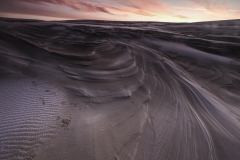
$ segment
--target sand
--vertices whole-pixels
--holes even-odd
[[[55,21],[51,22],[0,18],[0,25],[0,160],[7,160],[152,160],[240,160],[240,82],[240,20],[192,23],[120,22],[96,21]]]

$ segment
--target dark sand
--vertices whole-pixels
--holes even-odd
[[[1,18],[0,23],[0,160],[7,160],[171,160],[240,160],[240,24],[240,20],[188,24],[154,23],[141,22],[135,23],[126,22],[80,21],[47,22],[41,21],[9,19]]]

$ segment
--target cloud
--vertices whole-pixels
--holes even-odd
[[[109,1],[101,1],[101,3],[96,3],[96,1],[92,0],[18,0],[18,2],[24,2],[38,4],[45,4],[43,3],[55,4],[69,7],[75,10],[89,12],[101,12],[109,14],[113,14],[114,11],[118,11],[122,11],[141,15],[146,16],[154,16],[156,15],[152,12],[157,12],[162,9],[166,7],[164,4],[154,0],[137,0],[139,1],[133,0],[127,0],[117,1],[119,0],[110,1],[113,3],[109,3]],[[120,5],[120,8],[115,7]],[[111,11],[110,13],[110,9],[112,12]]]
[[[204,8],[208,11],[212,12],[216,12],[220,10],[226,10],[228,8],[227,5],[226,1],[224,0],[187,0],[194,3]]]
[[[0,13],[10,13],[28,15],[45,16],[62,18],[73,19],[93,19],[116,20],[144,20],[151,20],[166,21],[170,20],[179,21],[189,19],[189,18],[183,15],[189,15],[186,11],[182,12],[177,11],[175,7],[162,2],[159,0],[16,0],[1,0]],[[191,1],[198,1],[196,0],[188,0]]]
[[[77,15],[71,12],[67,12],[61,9],[60,8],[61,12],[60,13],[50,7],[43,5],[35,5],[18,3],[14,3],[10,0],[2,2],[1,1],[0,10],[0,16],[3,15],[8,14],[6,13],[13,14],[25,15],[34,16],[32,15],[39,16],[52,17],[70,19],[76,19],[85,18],[81,15]],[[23,18],[25,17],[23,16],[22,16]]]
[[[69,7],[75,10],[89,12],[101,12],[109,14],[113,14],[109,12],[106,8],[102,6],[96,5],[82,1],[83,0],[78,1],[70,0],[20,0],[17,2],[24,2],[38,4],[45,4],[43,3],[55,4]]]
[[[152,17],[159,16],[160,13],[162,13],[166,14],[167,10],[171,8],[172,7],[167,5],[167,4],[154,0],[123,0],[119,1],[115,0],[114,3],[115,6],[120,6],[117,8],[112,6],[108,6],[109,9],[112,9],[116,11],[120,11],[126,13],[134,14],[143,16]]]

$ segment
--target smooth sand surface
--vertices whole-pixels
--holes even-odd
[[[240,24],[240,20],[184,24],[144,22],[71,21],[51,22],[0,18],[0,160],[7,160],[240,160]]]

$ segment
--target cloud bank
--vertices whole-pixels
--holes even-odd
[[[180,6],[170,3],[166,0],[120,0],[122,1],[114,0],[48,0],[17,0],[19,1],[11,0],[2,0],[0,7],[0,14],[20,14],[24,15],[23,18],[30,15],[52,17],[53,20],[54,17],[68,19],[94,19],[111,20],[152,21],[180,21],[198,21],[201,17],[206,19],[204,20],[209,20],[216,19],[221,17],[214,17],[210,19],[207,13],[202,12],[216,12],[216,10],[222,9],[226,6],[223,0],[178,0],[192,4],[192,7],[184,7]],[[200,10],[196,6],[196,5],[204,9]],[[227,15],[230,17],[235,17],[232,15]],[[239,16],[240,19],[240,13]]]

